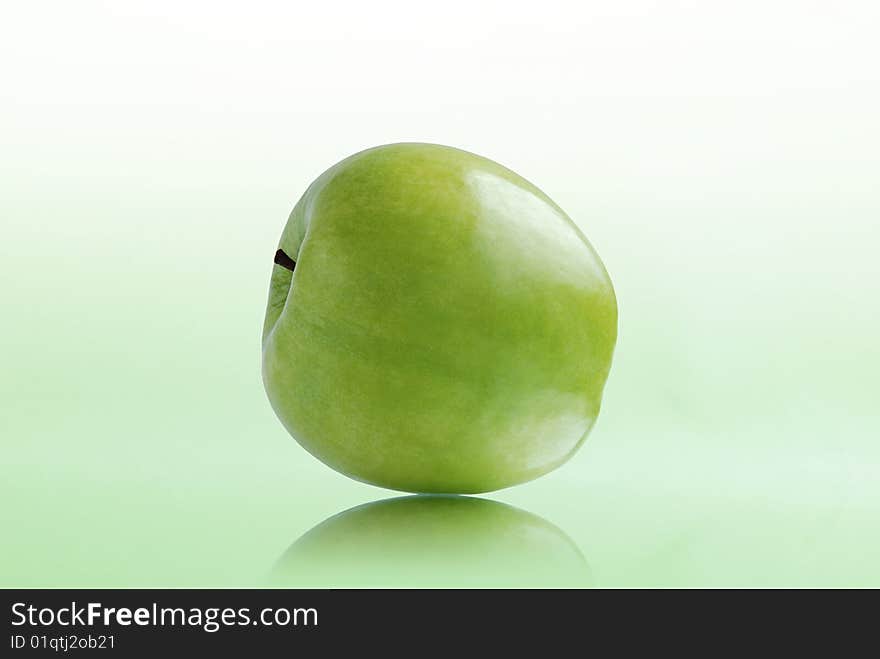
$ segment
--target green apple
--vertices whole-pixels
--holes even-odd
[[[585,587],[593,584],[590,568],[577,546],[562,530],[538,516],[502,503],[473,497],[427,495],[401,497],[362,505],[336,515],[314,527],[290,546],[277,562],[269,576],[269,585],[305,587]]]
[[[380,146],[355,154],[327,170],[311,184],[291,213],[276,251],[263,333],[263,378],[270,402],[285,427],[308,451],[333,468],[356,479],[392,489],[429,493],[474,493],[498,489],[538,477],[565,462],[579,447],[596,420],[616,341],[617,307],[613,287],[601,260],[576,225],[546,194],[513,172],[488,159],[450,147],[417,143]]]

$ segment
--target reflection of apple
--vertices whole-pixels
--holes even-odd
[[[535,478],[565,462],[582,442],[596,418],[616,339],[617,309],[613,287],[601,261],[578,228],[546,195],[516,174],[487,159],[457,149],[427,144],[396,144],[363,151],[331,167],[310,186],[293,211],[282,234],[276,255],[263,334],[263,377],[272,406],[290,433],[308,450],[330,466],[354,478],[389,488],[419,492],[469,493],[493,490]]]
[[[406,586],[509,587],[583,587],[591,584],[590,569],[577,547],[561,530],[538,516],[494,501],[469,497],[441,496],[408,496],[362,505],[334,516],[315,527],[295,542],[279,560],[270,577],[271,585],[326,587],[385,587]]]

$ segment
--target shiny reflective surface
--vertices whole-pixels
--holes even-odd
[[[589,566],[575,543],[560,529],[540,517],[508,505],[481,498],[442,496],[411,496],[384,500],[355,507],[327,519],[299,538],[279,559],[269,578],[269,585],[328,587],[432,586],[436,587],[509,586],[586,587],[592,584]]]

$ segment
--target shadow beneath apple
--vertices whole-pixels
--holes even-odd
[[[592,584],[589,566],[576,545],[562,530],[538,516],[499,502],[474,497],[417,495],[388,499],[357,506],[331,517],[304,534],[280,557],[270,575],[269,585],[309,587],[585,587]]]

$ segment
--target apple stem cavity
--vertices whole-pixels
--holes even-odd
[[[278,249],[275,254],[274,259],[274,263],[280,266],[293,272],[295,270],[296,262],[282,250]]]

